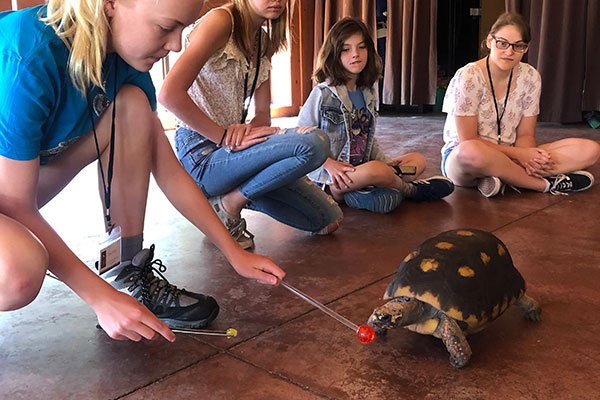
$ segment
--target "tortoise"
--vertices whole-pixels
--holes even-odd
[[[515,304],[523,311],[527,319],[537,322],[541,320],[541,308],[535,300],[525,294],[525,281],[513,264],[512,259],[504,243],[491,233],[473,229],[461,229],[447,231],[426,240],[405,258],[387,289],[383,298],[390,301],[374,310],[368,322],[374,329],[377,336],[384,336],[391,328],[402,327],[426,335],[431,335],[442,340],[450,354],[450,364],[459,369],[467,365],[472,353],[465,336],[482,330],[492,321],[499,317],[510,305]]]

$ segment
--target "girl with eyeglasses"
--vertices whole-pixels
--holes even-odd
[[[494,24],[481,46],[489,50],[489,55],[458,70],[450,83],[444,99],[443,111],[448,113],[443,132],[445,144],[442,150],[442,172],[459,186],[476,187],[485,197],[491,197],[503,191],[505,184],[536,191],[557,194],[586,190],[593,184],[594,178],[589,172],[581,170],[595,163],[600,156],[600,145],[593,141],[579,138],[570,138],[540,145],[536,145],[535,130],[541,91],[541,78],[535,68],[521,61],[531,39],[529,26],[519,14],[503,13]]]

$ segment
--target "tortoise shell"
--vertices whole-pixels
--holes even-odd
[[[525,291],[525,282],[518,270],[514,267],[511,257],[504,243],[489,232],[471,229],[447,231],[425,241],[405,258],[392,281],[387,288],[384,299],[403,297],[415,298],[440,310],[456,320],[463,331],[473,333],[483,329],[485,325],[498,317],[512,304],[522,297]]]

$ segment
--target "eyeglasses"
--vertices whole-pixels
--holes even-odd
[[[528,44],[522,43],[511,43],[503,39],[498,39],[494,36],[492,34],[492,38],[494,39],[496,43],[496,47],[501,50],[506,50],[510,46],[512,46],[513,50],[516,52],[520,53],[524,53],[528,48]]]

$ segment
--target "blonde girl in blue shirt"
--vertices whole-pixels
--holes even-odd
[[[196,0],[49,0],[47,5],[0,15],[0,311],[16,310],[30,303],[38,294],[48,269],[93,308],[102,327],[113,339],[138,341],[162,336],[172,342],[176,338],[167,326],[192,328],[209,324],[216,316],[220,308],[212,297],[180,289],[153,274],[153,247],[142,250],[142,235],[150,173],[173,205],[217,245],[240,275],[273,285],[286,274],[269,259],[243,251],[223,226],[200,190],[176,159],[155,112],[156,96],[148,72],[152,65],[170,51],[180,51],[182,29],[194,21],[204,2]],[[99,158],[102,175],[107,181],[110,163],[114,169],[110,195],[103,198],[110,213],[109,222],[121,228],[121,263],[102,279],[78,258],[40,214],[39,209],[61,191],[81,169]],[[114,150],[114,162],[109,162],[111,146]]]

